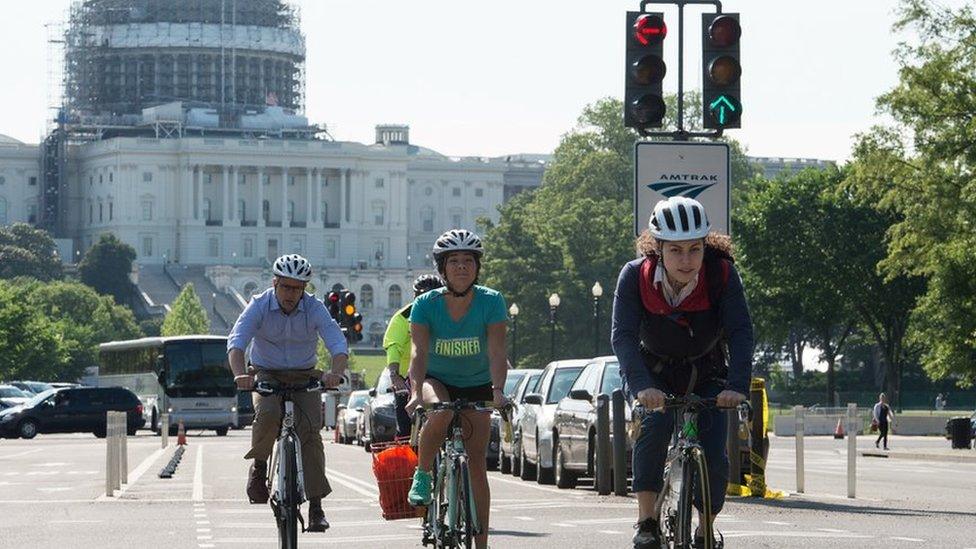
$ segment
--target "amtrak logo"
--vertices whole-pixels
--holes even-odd
[[[718,175],[696,174],[676,174],[663,174],[659,177],[659,181],[647,185],[647,187],[669,198],[675,196],[683,196],[694,199],[710,187],[718,183]]]

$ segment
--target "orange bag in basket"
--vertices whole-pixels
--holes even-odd
[[[378,483],[380,505],[384,518],[389,520],[403,518],[417,517],[417,510],[410,506],[407,500],[407,496],[418,461],[417,455],[409,445],[403,444],[390,447],[374,454],[373,471]]]

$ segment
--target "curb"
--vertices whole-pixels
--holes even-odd
[[[908,452],[888,452],[888,453],[877,451],[860,451],[861,457],[885,458],[906,459],[928,461],[955,462],[970,463],[976,464],[976,452],[970,451],[968,455],[960,455]]]

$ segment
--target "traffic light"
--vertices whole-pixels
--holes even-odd
[[[327,295],[325,302],[330,315],[337,323],[341,320],[340,304],[340,297],[339,293],[335,291],[330,291]]]
[[[345,290],[341,293],[341,326],[349,342],[357,342],[363,340],[362,331],[362,316],[357,310],[355,303],[356,298],[355,293]]]
[[[739,128],[741,124],[740,78],[741,70],[739,46],[741,31],[738,13],[706,13],[702,15],[703,65],[703,128],[714,129]]]
[[[666,110],[662,89],[663,79],[666,73],[666,65],[663,58],[663,43],[668,31],[662,13],[627,12],[626,23],[626,68],[624,110],[624,126],[639,129],[662,126]]]

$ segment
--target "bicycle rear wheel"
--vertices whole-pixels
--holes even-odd
[[[298,479],[297,452],[296,447],[297,441],[294,435],[290,435],[282,441],[279,459],[279,477],[280,483],[278,489],[280,496],[278,515],[279,549],[297,549],[298,531],[298,509],[300,498],[298,491]]]

